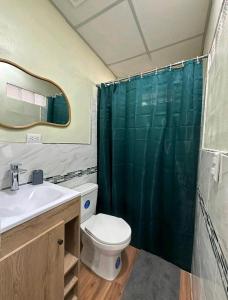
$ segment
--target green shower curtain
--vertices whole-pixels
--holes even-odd
[[[132,229],[132,245],[151,252],[175,264],[185,270],[190,271],[191,267],[193,241],[197,166],[199,146],[202,97],[202,62],[188,61],[183,67],[170,70],[168,68],[155,74],[147,75],[142,78],[135,77],[129,81],[107,86],[102,83],[98,96],[98,180],[99,188],[98,211],[124,218],[130,225]]]
[[[65,124],[69,121],[69,117],[68,106],[65,97],[62,95],[58,95],[53,97],[48,97],[48,103],[47,118],[47,122],[58,124]]]

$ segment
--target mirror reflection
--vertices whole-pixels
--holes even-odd
[[[70,122],[70,109],[68,99],[60,87],[48,80],[42,79],[35,75],[33,75],[11,63],[0,61],[0,124],[5,127],[14,128],[25,128],[40,124],[48,124],[56,126],[67,126]]]

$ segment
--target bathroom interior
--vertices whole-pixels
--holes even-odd
[[[0,296],[0,300],[228,300],[228,49],[228,0],[38,0],[0,0]]]

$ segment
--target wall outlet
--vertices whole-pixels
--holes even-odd
[[[27,133],[27,143],[37,144],[41,144],[42,142],[42,138],[41,134],[39,134]]]

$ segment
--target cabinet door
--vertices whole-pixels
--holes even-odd
[[[61,222],[14,251],[0,261],[0,300],[63,300],[64,280],[64,243],[60,243],[64,238],[64,222]]]

